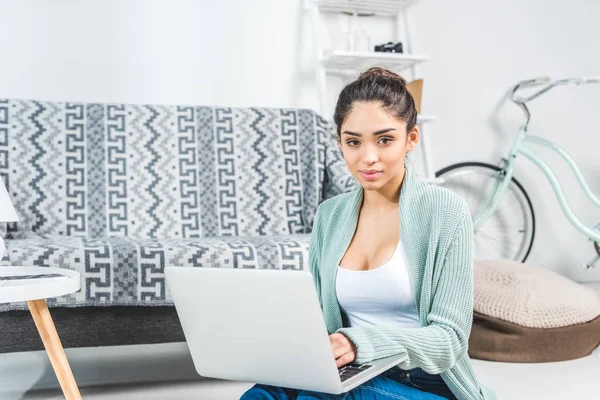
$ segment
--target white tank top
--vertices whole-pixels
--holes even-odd
[[[350,270],[339,266],[336,281],[336,291],[339,304],[348,317],[350,326],[360,326],[381,325],[396,326],[404,328],[420,328],[420,324],[409,279],[406,259],[400,241],[390,260],[383,265],[374,269],[363,271]]]

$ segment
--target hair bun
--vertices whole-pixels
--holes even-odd
[[[383,77],[393,79],[400,82],[404,86],[406,85],[407,81],[399,75],[387,69],[379,67],[372,67],[365,71],[360,74],[357,80],[360,80],[370,78]]]

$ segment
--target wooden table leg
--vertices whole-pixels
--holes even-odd
[[[38,331],[48,355],[63,392],[67,400],[81,400],[81,396],[67,359],[59,337],[47,306],[46,300],[38,300],[28,301],[27,303]]]

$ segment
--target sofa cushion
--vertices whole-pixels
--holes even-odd
[[[326,121],[311,110],[289,109],[202,107],[196,106],[68,103],[21,100],[0,100],[0,176],[5,182],[21,221],[13,229],[51,235],[68,235],[86,237],[126,236],[136,238],[186,238],[224,236],[278,235],[310,232],[315,211],[322,198],[324,176]]]
[[[469,341],[469,355],[473,358],[495,361],[524,363],[565,361],[589,355],[600,343],[600,297],[593,289],[574,282],[552,271],[508,260],[479,260],[474,263],[474,318]]]
[[[530,265],[507,260],[479,260],[474,263],[474,311],[523,326],[535,328],[554,328],[589,322],[600,315],[600,297],[595,290],[577,283],[555,272]]]
[[[79,271],[82,277],[81,290],[74,294],[48,300],[49,306],[60,306],[157,305],[173,304],[165,284],[164,271],[165,266],[287,269],[293,270],[308,269],[308,251],[310,234],[275,236],[239,237],[222,237],[187,239],[133,239],[126,237],[112,237],[104,239],[46,235],[42,236],[30,232],[9,234],[17,238],[6,240],[8,255],[2,265],[62,267]],[[25,308],[25,304],[0,304],[0,311]]]
[[[600,316],[588,322],[555,328],[531,328],[509,322],[483,314],[475,312],[469,343],[469,354],[470,358],[502,362],[529,363],[554,362],[572,360],[590,355],[600,344]]]

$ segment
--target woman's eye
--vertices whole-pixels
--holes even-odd
[[[392,142],[392,138],[386,137],[378,139],[378,143],[386,145],[387,144],[391,142]],[[350,146],[356,146],[360,145],[360,142],[356,140],[348,140],[346,143]]]

